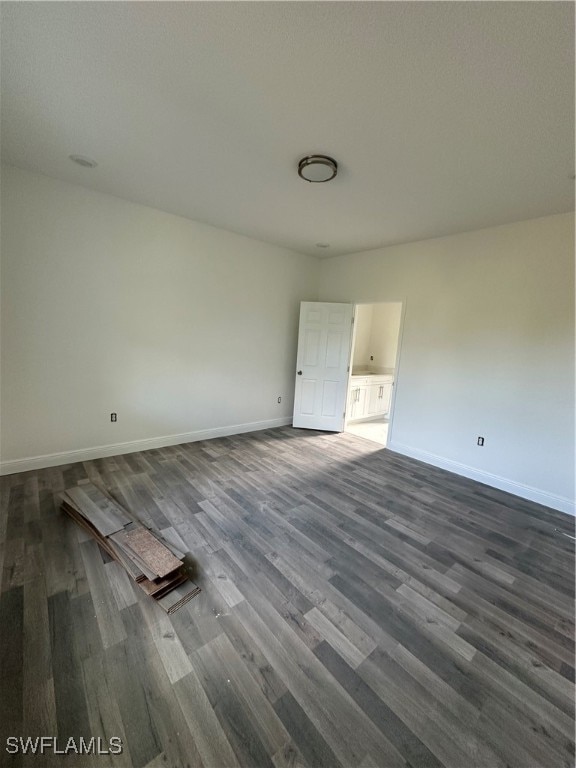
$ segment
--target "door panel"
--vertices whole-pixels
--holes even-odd
[[[308,306],[306,310],[305,321],[308,324],[320,323],[322,315],[321,309],[314,306],[312,302],[307,302]]]
[[[330,330],[327,335],[327,339],[325,365],[326,369],[334,369],[339,370],[342,364],[342,336],[341,331],[335,330]],[[346,367],[349,365],[346,359]]]
[[[328,323],[331,325],[335,325],[340,326],[347,321],[348,315],[348,310],[347,308],[353,305],[341,304],[343,305],[332,305],[328,310]]]
[[[346,403],[354,305],[316,302],[301,302],[297,363],[297,371],[302,373],[296,375],[293,426],[297,427],[333,431],[342,431],[344,427],[344,415]]]
[[[322,411],[322,416],[333,418],[337,416],[338,396],[338,381],[333,381],[325,380],[323,384]]]
[[[316,366],[318,363],[318,357],[320,349],[320,330],[307,328],[305,333],[304,344],[304,348],[303,365],[308,366]]]
[[[313,416],[314,412],[316,380],[304,379],[302,382],[301,409],[301,413],[308,416]]]

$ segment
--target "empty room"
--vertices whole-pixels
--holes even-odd
[[[574,764],[575,327],[574,238],[574,2],[104,2],[0,2],[1,47],[0,648],[0,767],[35,768],[571,768]]]

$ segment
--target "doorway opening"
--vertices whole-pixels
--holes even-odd
[[[383,446],[387,445],[392,408],[393,390],[396,378],[398,352],[402,312],[402,302],[385,302],[379,303],[356,305],[349,381],[348,386],[345,431],[379,444]]]

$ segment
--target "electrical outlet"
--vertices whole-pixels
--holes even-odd
[[[477,445],[480,446],[484,446],[484,437],[480,436],[478,436],[477,441]]]
[[[281,398],[282,399],[280,395],[277,399],[278,404],[282,403],[281,402]]]
[[[110,418],[111,422],[117,422],[117,413],[114,413],[114,412],[110,414]]]
[[[370,361],[373,361],[374,359],[373,355],[370,355]]]

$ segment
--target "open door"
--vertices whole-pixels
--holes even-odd
[[[312,302],[301,302],[293,423],[293,427],[341,432],[344,428],[351,348],[354,308],[353,304]]]

